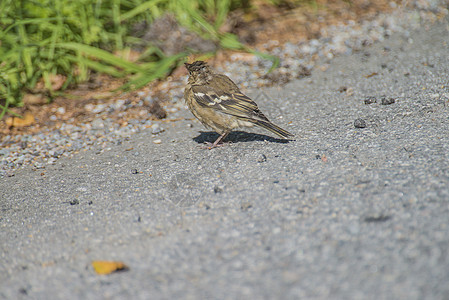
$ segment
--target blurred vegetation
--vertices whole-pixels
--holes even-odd
[[[229,11],[238,8],[248,8],[252,5],[249,0],[79,0],[0,0],[0,120],[10,106],[21,106],[23,94],[35,90],[39,83],[44,86],[43,90],[50,97],[54,95],[51,79],[58,74],[65,75],[62,90],[75,83],[87,80],[92,72],[104,73],[117,77],[128,76],[129,82],[124,88],[138,88],[157,78],[162,78],[183,61],[189,53],[181,53],[171,56],[167,56],[155,46],[148,46],[134,63],[117,54],[123,54],[142,42],[141,39],[131,34],[134,25],[140,22],[150,24],[157,18],[168,12],[174,15],[180,25],[206,39],[212,40],[223,48],[240,49],[255,52],[240,43],[235,35],[218,31],[225,21]],[[272,60],[271,56],[255,53]]]

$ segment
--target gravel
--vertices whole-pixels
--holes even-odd
[[[318,62],[322,67],[327,65],[331,59],[337,55],[348,55],[361,50],[365,47],[379,41],[383,41],[394,33],[400,33],[408,37],[410,31],[440,18],[448,13],[447,1],[416,0],[408,4],[415,9],[405,9],[399,6],[390,14],[379,14],[374,20],[364,21],[359,24],[353,21],[349,20],[339,25],[323,29],[322,37],[298,45],[289,43],[276,47],[270,51],[281,59],[280,67],[266,77],[265,71],[271,67],[271,62],[254,57],[249,61],[242,62],[238,61],[239,56],[235,55],[235,61],[226,62],[224,69],[217,70],[230,76],[237,84],[246,89],[275,84],[286,83],[293,79],[307,76]],[[125,126],[121,126],[107,116],[111,113],[119,111],[125,113],[133,104],[125,99],[121,99],[111,104],[86,104],[86,110],[98,114],[98,118],[90,123],[83,123],[78,125],[62,124],[60,128],[53,130],[44,129],[35,135],[9,135],[2,137],[0,144],[0,177],[9,176],[14,176],[16,170],[30,164],[37,169],[42,169],[48,164],[54,164],[59,157],[73,156],[81,151],[95,149],[100,152],[109,150],[112,145],[120,144],[132,135],[150,128],[155,138],[164,130],[161,122],[153,121],[140,121],[130,122]],[[167,82],[168,94],[174,105],[165,109],[170,112],[169,119],[179,118],[179,110],[185,109],[182,97],[185,78],[183,82]],[[394,103],[394,99],[381,99],[383,105]],[[142,106],[144,100],[150,103],[154,100],[147,96],[143,101],[139,102],[136,106]],[[64,108],[60,108],[57,112],[62,115]],[[153,143],[161,143],[156,138]],[[395,7],[394,3],[390,4]]]

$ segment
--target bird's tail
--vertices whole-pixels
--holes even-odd
[[[253,120],[255,119],[251,120],[254,124],[266,129],[276,134],[282,138],[284,139],[288,139],[294,137],[294,135],[287,131],[272,123],[268,121],[258,120]]]

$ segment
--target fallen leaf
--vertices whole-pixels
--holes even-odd
[[[22,100],[25,103],[23,104],[36,105],[42,105],[48,103],[48,98],[41,94],[33,94],[27,93],[29,94],[25,94]]]
[[[10,117],[7,119],[5,121],[8,127],[23,127],[31,125],[34,123],[35,123],[35,119],[32,113],[28,112],[26,112],[23,117],[24,118],[14,117]]]
[[[111,261],[94,261],[91,263],[96,273],[100,275],[106,275],[114,272],[126,270],[129,268],[122,262]]]
[[[364,76],[365,78],[369,78],[377,75],[379,74],[376,72],[374,72],[370,74]]]

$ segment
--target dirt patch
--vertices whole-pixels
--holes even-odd
[[[359,22],[365,19],[371,19],[379,13],[391,11],[395,5],[401,1],[369,1],[365,0],[343,1],[317,0],[295,6],[286,1],[285,5],[277,6],[270,5],[261,0],[254,12],[245,13],[241,11],[232,12],[226,25],[225,29],[238,35],[242,41],[256,47],[270,48],[270,45],[283,44],[287,42],[296,43],[320,37],[321,31],[325,27],[342,23],[351,20]],[[269,45],[266,41],[270,41]]]

